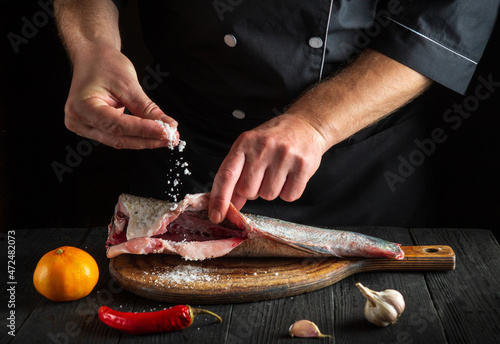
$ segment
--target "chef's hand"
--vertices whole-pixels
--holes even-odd
[[[298,99],[286,113],[267,122],[253,130],[244,133],[237,139],[216,175],[210,197],[209,212],[211,222],[218,222],[225,218],[230,200],[238,208],[242,207],[246,201],[260,197],[270,200],[279,196],[286,201],[293,201],[300,197],[307,183],[318,167],[322,154],[331,147],[391,113],[424,92],[433,83],[430,79],[406,66],[376,51],[366,48],[358,58],[339,73],[315,86]]]
[[[253,200],[260,197],[266,200],[272,200],[278,197],[286,201],[294,201],[302,195],[308,181],[319,167],[322,155],[326,149],[326,141],[318,130],[307,121],[307,117],[290,114],[285,114],[274,118],[254,129],[243,133],[235,142],[227,156],[221,165],[215,177],[210,197],[209,210],[210,221],[217,223],[225,218],[230,201],[234,204],[236,208],[241,209],[247,200]]]
[[[138,79],[134,66],[121,52],[113,48],[101,47],[78,54],[73,60],[73,76],[70,90],[65,109],[65,124],[68,129],[82,136],[99,141],[104,144],[117,148],[141,149],[148,148],[157,148],[172,145],[167,139],[167,135],[155,120],[160,120],[168,124],[172,127],[177,127],[177,123],[171,118],[164,114],[156,104],[151,101],[143,91]],[[125,106],[134,115],[124,114]],[[174,141],[174,145],[178,144],[178,132],[177,137]]]

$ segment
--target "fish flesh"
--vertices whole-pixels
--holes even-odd
[[[111,223],[108,227],[107,255],[110,259],[124,253],[133,254],[148,254],[155,253],[178,254],[188,260],[200,260],[225,256],[254,257],[317,257],[321,256],[350,257],[367,257],[371,258],[384,257],[403,260],[404,254],[399,244],[355,232],[318,228],[257,215],[241,213],[231,204],[224,220],[219,224],[213,224],[208,217],[208,209],[209,193],[189,194],[179,202],[172,202],[124,194],[120,194]]]

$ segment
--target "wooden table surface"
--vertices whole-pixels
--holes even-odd
[[[367,272],[351,276],[333,285],[317,291],[283,299],[239,304],[209,305],[202,306],[219,314],[224,321],[217,325],[211,317],[199,316],[191,327],[177,332],[137,336],[119,332],[101,323],[97,316],[97,310],[102,304],[123,311],[150,311],[162,309],[173,305],[141,298],[124,290],[110,278],[104,244],[107,232],[106,228],[45,229],[15,230],[0,235],[2,276],[2,288],[0,304],[0,343],[42,343],[136,343],[229,343],[378,343],[497,343],[500,335],[500,246],[490,231],[477,229],[413,229],[376,227],[378,228],[348,228],[352,230],[367,233],[407,245],[443,244],[451,246],[456,254],[456,270],[444,272]],[[80,247],[90,253],[97,260],[100,270],[99,283],[90,295],[77,301],[60,303],[53,302],[38,294],[32,283],[32,274],[38,261],[44,253],[64,245]],[[364,319],[363,310],[365,299],[354,285],[357,281],[374,290],[391,288],[399,290],[405,297],[406,309],[396,325],[385,328],[375,327]],[[295,320],[308,319],[316,323],[323,332],[334,338],[302,339],[288,337],[288,328]]]

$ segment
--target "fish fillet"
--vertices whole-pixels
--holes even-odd
[[[111,258],[125,253],[132,254],[149,254],[154,253],[177,254],[189,260],[200,260],[225,256],[256,257],[314,257],[318,256],[386,258],[403,259],[404,254],[399,245],[385,240],[354,232],[318,228],[251,214],[242,214],[231,204],[224,222],[214,225],[208,218],[208,207],[209,193],[187,195],[181,202],[170,202],[124,194],[120,195],[112,221],[108,227],[107,256]]]

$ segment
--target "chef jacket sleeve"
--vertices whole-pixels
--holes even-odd
[[[380,31],[371,39],[370,47],[398,61],[443,85],[459,93],[464,94],[472,77],[478,62],[481,57],[495,25],[500,0],[484,0],[480,1],[460,0],[422,0],[418,1],[406,0],[388,0],[378,7],[375,21],[371,32]]]

